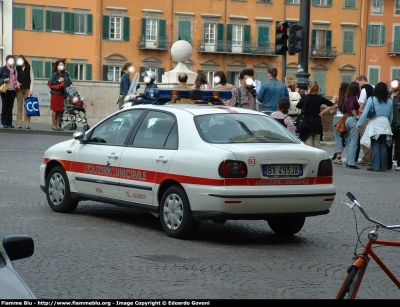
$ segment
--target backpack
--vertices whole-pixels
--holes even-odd
[[[298,102],[300,101],[301,97],[301,95],[297,92],[289,92],[290,106],[288,113],[290,115],[296,115],[300,112],[299,111],[296,107]]]
[[[285,122],[285,119],[290,115],[287,115],[283,118],[273,118],[277,121],[286,128],[287,128],[287,126]]]

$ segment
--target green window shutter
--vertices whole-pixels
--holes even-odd
[[[257,72],[256,74],[256,78],[262,83],[264,83],[268,81],[268,73],[266,72]]]
[[[46,12],[46,31],[48,31],[48,32],[52,31],[52,11],[48,10]]]
[[[380,45],[383,46],[385,45],[386,37],[385,38],[386,34],[386,27],[385,25],[381,25],[380,28],[381,32],[380,30]]]
[[[312,0],[312,5],[313,5],[315,6],[319,4],[319,1],[317,0]]]
[[[191,21],[181,20],[180,20],[178,24],[178,40],[185,40],[190,43],[192,43],[191,34]]]
[[[343,34],[343,53],[353,53],[354,51],[354,32],[352,31],[344,31]]]
[[[251,26],[249,25],[244,25],[244,30],[243,28],[244,36],[243,34],[244,48],[244,52],[247,53],[251,52]]]
[[[123,20],[123,40],[125,41],[129,41],[130,39],[130,18],[128,17],[124,17]]]
[[[85,80],[92,80],[92,64],[87,64],[85,65],[86,73]]]
[[[394,26],[394,39],[392,51],[396,52],[400,52],[400,26]]]
[[[317,30],[312,29],[314,30],[312,30],[312,34],[311,45],[312,49],[315,49],[316,47],[316,40]]]
[[[86,34],[90,34],[89,35],[93,34],[93,14],[87,14],[86,17],[86,23],[87,21],[86,30]]]
[[[50,78],[52,73],[52,69],[53,63],[48,61],[46,61],[45,64],[45,78]]]
[[[75,33],[75,13],[70,13],[70,33]]]
[[[227,32],[226,41],[227,51],[230,52],[232,51],[232,38],[233,26],[232,24],[228,24],[227,27]]]
[[[108,38],[109,40],[110,23],[110,17],[107,15],[103,15],[103,29],[102,38],[107,40]],[[107,80],[106,78],[105,80]]]
[[[43,78],[43,61],[39,61],[33,60],[31,64],[32,64],[32,71],[34,78]]]
[[[161,83],[162,81],[162,75],[164,74],[165,70],[164,68],[158,68],[157,73],[157,82]]]
[[[71,13],[69,12],[64,12],[64,33],[71,33]]]
[[[399,78],[400,76],[400,69],[392,69],[392,79],[395,78]]]
[[[142,22],[141,37],[141,41],[144,42],[146,41],[146,19],[144,18],[142,18]]]
[[[330,7],[332,6],[332,0],[328,0],[327,2],[327,6]]]
[[[377,68],[369,68],[369,82],[370,84],[375,86],[379,81],[379,69]]]
[[[217,26],[217,38],[216,36],[217,42],[217,51],[223,51],[224,45],[224,24],[220,23]]]
[[[23,29],[23,31],[26,27],[25,26],[25,8],[15,7],[13,7],[13,28],[16,29]]]
[[[356,5],[355,0],[346,0],[345,3],[345,7],[348,8],[355,8]]]
[[[159,34],[158,32],[159,38],[159,45],[158,43],[159,48],[166,48],[166,20],[160,19],[159,22]]]
[[[326,95],[326,89],[325,78],[325,74],[321,73],[314,73],[314,81],[318,82],[320,89],[319,94],[324,95]]]
[[[372,45],[372,25],[368,25],[367,28],[367,45]]]
[[[259,47],[269,47],[269,27],[263,26],[259,26],[258,29],[258,39]]]
[[[109,70],[109,66],[107,65],[103,65],[103,76],[102,80],[107,81],[108,81],[107,74]]]
[[[325,41],[326,47],[326,52],[329,53],[331,52],[332,40],[332,31],[330,30],[326,30],[326,31],[325,35],[326,33],[325,39],[327,40]]]
[[[76,66],[72,63],[67,63],[67,65],[66,69],[69,74],[71,79],[74,79],[75,78],[74,73],[74,66]]]
[[[32,30],[37,31],[43,31],[44,29],[44,11],[40,9],[32,9]]]
[[[350,84],[354,79],[353,79],[351,75],[346,74],[342,74],[344,75],[341,75],[341,82],[346,82]]]

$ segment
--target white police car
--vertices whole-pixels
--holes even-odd
[[[86,132],[75,132],[73,139],[52,146],[44,153],[44,161],[40,168],[40,185],[52,210],[65,213],[73,211],[81,200],[91,200],[145,210],[159,217],[163,228],[168,236],[176,238],[188,238],[194,233],[199,222],[206,220],[221,222],[229,220],[266,220],[270,228],[277,234],[292,235],[302,230],[306,217],[328,214],[335,197],[331,160],[325,151],[305,145],[278,122],[263,113],[241,108],[221,106],[176,104],[156,105],[133,105],[116,112]]]

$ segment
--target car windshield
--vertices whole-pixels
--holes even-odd
[[[276,121],[268,116],[253,114],[231,114],[233,113],[219,114],[212,114],[196,116],[194,119],[198,132],[204,141],[210,143],[224,144],[233,143],[300,143],[299,139],[290,133],[286,128]]]

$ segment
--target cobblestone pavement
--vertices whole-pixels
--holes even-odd
[[[351,262],[357,238],[353,211],[339,202],[348,200],[344,193],[351,191],[362,202],[370,216],[390,224],[400,224],[399,180],[400,173],[393,170],[385,173],[368,172],[365,167],[359,170],[348,169],[343,165],[334,165],[334,183],[337,189],[337,195],[331,211],[328,215],[307,218],[304,228],[296,236],[284,237],[275,235],[264,221],[229,221],[224,224],[203,222],[192,240],[178,240],[167,237],[163,231],[158,220],[149,213],[88,201],[82,202],[72,214],[61,214],[53,212],[47,204],[44,193],[39,188],[38,170],[45,150],[52,144],[70,138],[65,135],[18,134],[0,133],[0,234],[0,238],[9,234],[23,233],[32,236],[35,242],[35,254],[31,257],[13,263],[38,298],[67,299],[304,299],[333,299]],[[400,291],[391,283],[390,279],[371,262],[358,296],[367,299],[378,298],[391,299],[400,298]],[[400,252],[388,246],[377,250],[394,273],[400,276]],[[357,213],[358,230],[362,230],[370,224]],[[381,238],[399,238],[398,233],[381,231]],[[328,153],[333,154],[333,147],[325,147]]]

